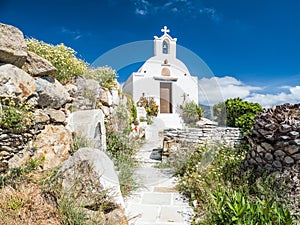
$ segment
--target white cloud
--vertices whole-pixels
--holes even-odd
[[[286,103],[295,104],[300,102],[300,86],[297,86],[293,87],[283,87],[289,90],[288,91],[287,93],[283,92],[281,92],[277,94],[267,94],[269,93],[263,94],[253,93],[253,94],[246,98],[245,99],[245,100],[253,102],[257,102],[261,104],[262,106],[266,108],[276,105],[280,105]]]
[[[239,97],[247,101],[252,102],[256,102],[267,108],[277,105],[285,104],[286,103],[295,104],[300,102],[300,86],[283,86],[278,88],[274,87],[273,91],[277,89],[280,90],[278,93],[268,93],[264,92],[264,88],[247,85],[233,77],[229,76],[223,77],[203,78],[199,80],[199,103],[207,105],[213,105],[219,102],[225,101],[230,98],[234,98]],[[281,90],[284,89],[285,91]]]
[[[83,34],[80,33],[80,31],[74,30],[69,29],[65,27],[62,27],[61,30],[61,32],[66,34],[72,36],[74,40],[77,40],[83,37]]]
[[[164,0],[155,2],[151,2],[146,0],[132,0],[135,7],[135,13],[140,16],[151,15],[164,14],[169,12],[176,15],[185,16],[192,16],[195,18],[201,15],[207,16],[208,17],[215,22],[219,22],[221,19],[221,15],[214,8],[210,7],[204,7],[201,1],[195,0],[189,0],[191,1],[183,0]]]
[[[200,103],[207,105],[211,105],[224,101],[229,98],[233,98],[237,97],[244,98],[250,96],[251,92],[254,91],[261,90],[261,88],[252,86],[246,85],[240,81],[233,77],[227,76],[223,77],[221,77],[203,78],[199,80],[199,99]]]

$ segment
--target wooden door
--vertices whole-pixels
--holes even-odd
[[[172,102],[171,104],[172,98],[172,87],[171,83],[160,83],[160,113],[172,113]]]

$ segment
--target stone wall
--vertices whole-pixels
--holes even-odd
[[[189,143],[204,144],[211,142],[209,141],[217,142],[228,145],[233,146],[240,143],[243,138],[239,128],[225,127],[218,127],[214,125],[204,125],[199,128],[174,129],[164,130],[163,135],[163,155],[167,156],[173,152],[174,146],[180,147],[180,145]]]
[[[295,167],[299,169],[300,163],[300,104],[293,105],[285,104],[284,105],[278,106],[265,110],[256,117],[254,126],[249,136],[250,150],[247,155],[246,166],[259,169],[278,170],[290,169]]]

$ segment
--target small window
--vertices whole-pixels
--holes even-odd
[[[168,60],[166,58],[164,61],[164,64],[168,64]]]
[[[170,75],[170,70],[167,68],[163,68],[161,72],[161,75],[164,76],[170,76],[171,74]]]
[[[162,50],[163,54],[169,54],[169,42],[166,40],[163,41]]]
[[[144,73],[146,73],[146,70],[144,70]]]

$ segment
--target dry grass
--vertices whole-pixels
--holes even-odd
[[[29,184],[24,184],[15,189],[10,186],[6,186],[0,190],[0,225],[22,225],[26,224],[31,225],[39,225],[43,224],[56,225],[62,224],[60,222],[60,214],[58,210],[55,206],[48,203],[45,199],[41,190],[37,184],[31,183],[27,183]]]

